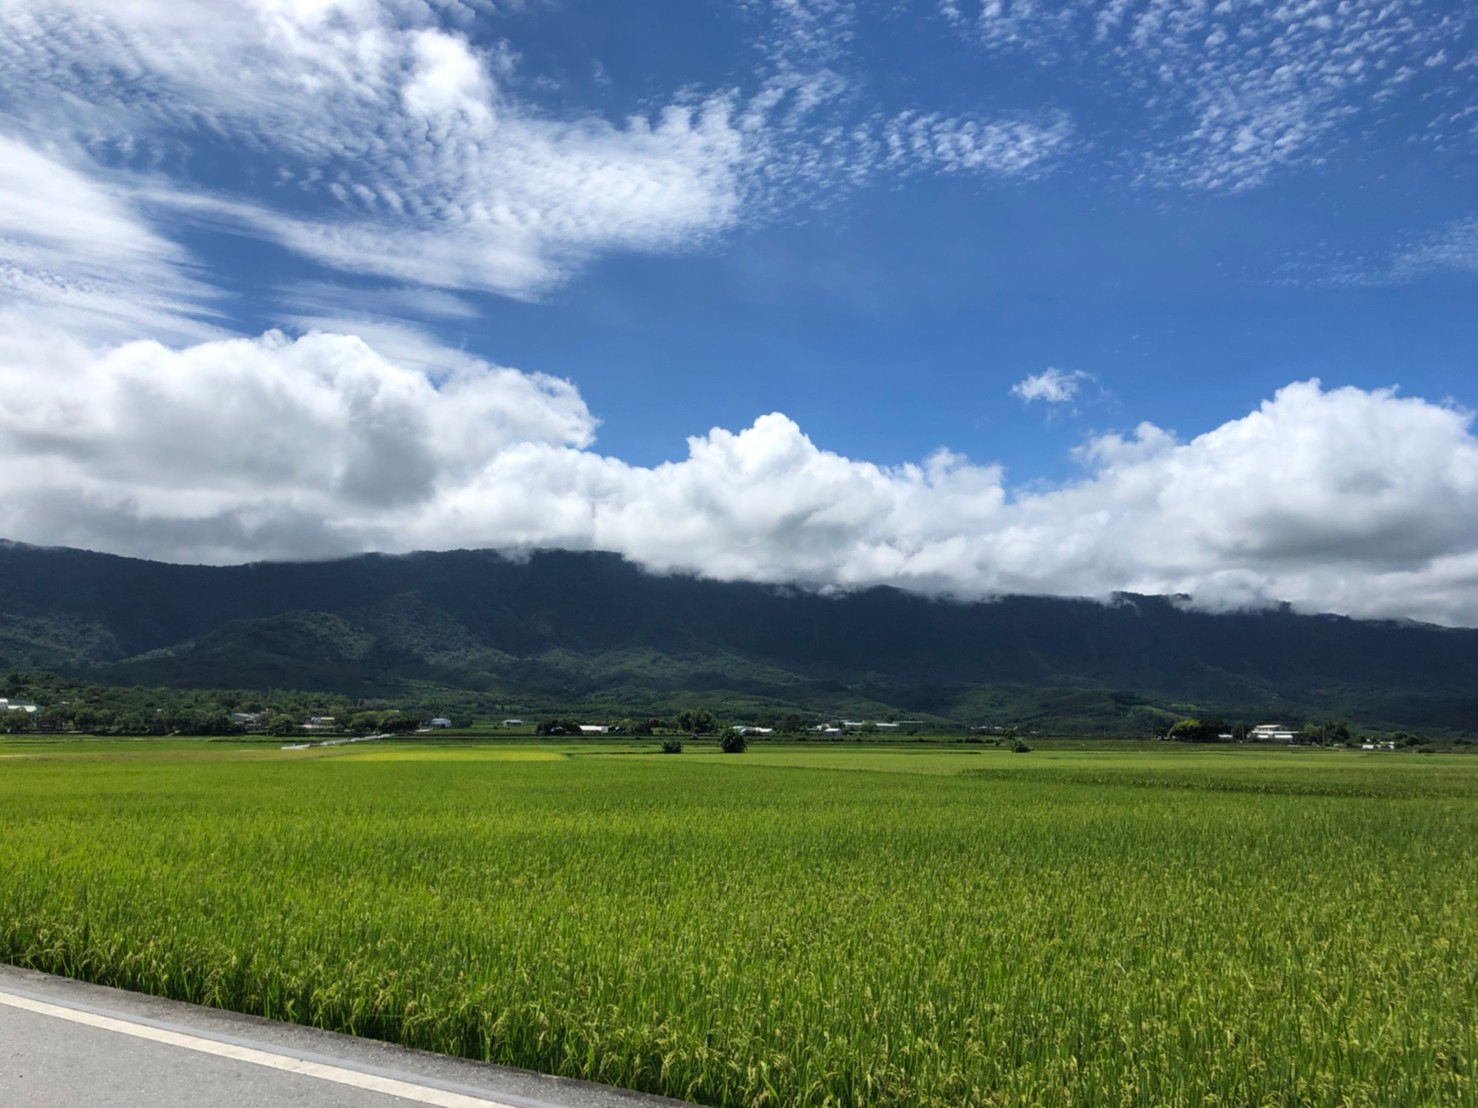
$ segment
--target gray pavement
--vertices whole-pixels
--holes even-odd
[[[494,1108],[672,1108],[682,1102],[481,1063],[126,992],[0,965],[0,1105],[10,1108],[170,1108],[201,1105],[262,1108]]]

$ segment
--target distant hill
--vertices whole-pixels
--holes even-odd
[[[880,587],[831,597],[797,589],[649,574],[613,554],[547,551],[517,560],[486,550],[223,567],[178,566],[74,550],[0,542],[0,669],[49,668],[108,683],[233,688],[295,687],[375,697],[438,686],[532,707],[598,703],[641,710],[696,700],[714,705],[1025,723],[1129,733],[1195,710],[1290,722],[1334,713],[1367,724],[1471,729],[1478,720],[1478,631],[1297,614],[1286,609],[1219,615],[1186,610],[1168,598],[1125,595],[1113,602],[1027,597],[959,604]]]

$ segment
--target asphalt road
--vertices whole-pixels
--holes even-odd
[[[249,1108],[421,1108],[676,1108],[681,1102],[481,1063],[116,990],[0,965],[0,1105],[10,1108],[168,1108],[204,1105]]]

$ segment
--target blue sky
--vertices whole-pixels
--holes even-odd
[[[1305,609],[1478,624],[1478,356],[1478,19],[1465,4],[1401,0],[896,0],[653,0],[636,6],[549,0],[249,0],[229,6],[172,0],[0,0],[0,520],[0,535],[174,560],[220,562],[453,546],[613,548],[656,570],[837,587],[885,583],[942,594],[1184,592],[1210,608],[1290,601]]]

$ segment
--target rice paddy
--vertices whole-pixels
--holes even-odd
[[[88,980],[716,1105],[1405,1105],[1478,1103],[1473,1071],[1478,1050],[1478,759],[1297,751],[887,750],[768,745],[741,756],[615,752],[609,747],[367,745],[296,752],[207,743],[19,742],[0,747],[0,960]]]

